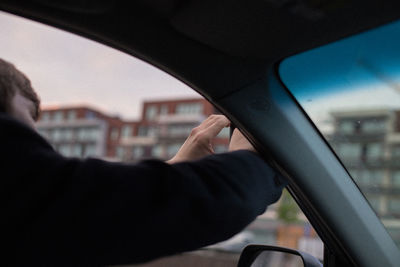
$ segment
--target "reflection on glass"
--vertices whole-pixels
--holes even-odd
[[[304,265],[302,258],[298,255],[293,254],[284,252],[276,251],[264,251],[259,254],[255,260],[251,265],[251,267],[276,267],[303,267]]]
[[[347,169],[369,202],[388,230],[395,242],[400,246],[400,175],[400,57],[400,22],[395,22],[379,28],[294,56],[283,61],[280,66],[279,72],[284,83],[297,99],[345,165]]]

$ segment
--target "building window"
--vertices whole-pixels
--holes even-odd
[[[348,120],[346,121],[341,121],[339,124],[339,129],[338,129],[340,133],[345,134],[349,134],[354,133],[355,127],[355,122],[353,121]]]
[[[161,145],[156,145],[152,147],[152,152],[151,152],[153,157],[161,158],[162,156],[162,154],[163,150]]]
[[[72,147],[71,156],[80,157],[82,156],[82,145],[80,144],[74,144]]]
[[[132,126],[126,125],[124,126],[123,126],[121,134],[123,138],[131,137],[132,135],[132,130],[133,132]]]
[[[117,147],[116,152],[117,159],[118,157],[121,161],[124,157],[124,154],[125,152],[123,147]]]
[[[179,150],[182,144],[178,143],[174,143],[176,144],[172,144],[168,145],[167,150],[167,157],[171,158],[172,157],[176,155],[176,154]]]
[[[46,137],[49,142],[52,142],[54,129],[48,129],[47,132],[47,137]]]
[[[97,152],[96,154],[96,146],[94,145],[86,145],[84,151],[84,157],[89,157],[96,156]]]
[[[359,177],[356,178],[357,182],[361,185],[366,186],[375,186],[382,185],[384,173],[383,170],[367,170],[365,169],[360,171]]]
[[[68,112],[67,115],[67,119],[70,121],[72,121],[76,119],[76,111],[74,110],[72,110]]]
[[[226,128],[223,128],[219,134],[218,133],[217,137],[222,138],[229,138],[230,134],[230,128],[228,127],[224,127]]]
[[[158,132],[158,128],[156,127],[149,127],[148,129],[147,136],[149,136],[153,137],[157,136]]]
[[[400,170],[397,170],[393,172],[392,175],[392,185],[396,187],[400,187]]]
[[[118,140],[119,134],[119,129],[115,127],[113,128],[112,129],[110,135],[111,140],[116,141],[114,140]]]
[[[228,151],[228,146],[226,145],[215,145],[214,148],[214,152],[217,153],[223,153]]]
[[[69,145],[65,144],[61,145],[60,145],[58,149],[59,152],[63,155],[69,157],[67,156],[71,156],[71,147]]]
[[[60,122],[64,119],[64,115],[62,111],[58,111],[54,113],[53,120],[56,122]]]
[[[52,133],[52,141],[56,141],[55,142],[62,140],[62,130],[57,128],[53,130]]]
[[[96,114],[92,111],[87,111],[85,114],[85,118],[91,120],[91,119],[95,119],[96,118]]]
[[[146,107],[145,116],[147,120],[152,120],[156,117],[157,113],[157,106],[155,105],[150,105]]]
[[[87,138],[87,133],[85,128],[80,128],[79,130],[78,128],[77,135],[78,139],[82,141],[85,141]]]
[[[179,114],[202,114],[203,110],[203,105],[200,103],[180,103],[182,104],[178,104],[176,108],[176,113]]]
[[[38,132],[43,138],[48,139],[49,137],[49,132],[43,129],[38,129]]]
[[[73,138],[73,130],[71,129],[64,129],[62,132],[62,139],[67,141],[71,141]]]
[[[363,133],[378,133],[385,132],[386,128],[386,124],[385,120],[381,119],[369,119],[371,120],[367,120],[363,121],[362,126],[361,128]]]
[[[50,113],[48,112],[44,112],[41,114],[40,121],[46,122],[50,121]]]
[[[362,149],[361,150],[361,145],[358,143],[343,143],[338,145],[338,151],[337,151],[340,157],[347,158],[360,158]]]
[[[90,132],[90,136],[91,140],[98,140],[100,136],[100,132],[99,129],[95,128],[91,128]]]
[[[138,136],[147,136],[148,130],[148,128],[144,126],[139,126],[138,131]]]
[[[392,213],[398,213],[396,214],[400,213],[400,199],[395,198],[391,198],[390,200],[389,198],[388,205],[388,211]]]
[[[381,143],[370,143],[366,145],[366,155],[368,159],[376,159],[382,157],[383,153],[383,148]]]
[[[391,153],[392,157],[400,158],[400,146],[398,145],[394,146],[393,146],[391,150]]]
[[[140,146],[136,146],[138,147],[134,147],[132,152],[133,154],[134,159],[137,159],[143,156],[144,152],[144,148]]]
[[[168,114],[169,111],[168,106],[169,105],[164,104],[162,105],[161,105],[160,109],[160,113],[161,115],[165,115]]]
[[[82,141],[94,141],[98,140],[100,133],[98,129],[96,128],[80,128],[77,133],[78,139]]]
[[[168,134],[171,136],[185,136],[185,137],[189,135],[191,131],[194,126],[192,125],[172,125],[168,126]]]

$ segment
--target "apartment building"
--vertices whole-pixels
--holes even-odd
[[[75,107],[59,107],[45,108],[36,126],[40,134],[48,140],[58,152],[66,156],[85,158],[86,157],[96,157],[116,161],[133,162],[148,158],[168,159],[175,155],[190,133],[191,129],[197,126],[207,117],[217,111],[206,99],[195,98],[191,99],[178,99],[154,101],[144,101],[139,121],[127,121],[114,117],[90,107],[83,106]],[[216,152],[223,152],[227,150],[229,141],[229,131],[227,127],[214,141],[214,148]]]
[[[197,126],[208,116],[217,112],[211,104],[204,99],[195,98],[193,99],[180,99],[153,101],[145,101],[142,110],[142,115],[139,121],[124,125],[122,131],[126,134],[123,134],[117,149],[117,154],[120,159],[124,161],[136,161],[141,159],[154,157],[166,160],[174,156],[189,135],[192,129]],[[216,152],[222,152],[227,151],[229,140],[229,131],[226,127],[214,141],[214,148]]]
[[[334,149],[373,207],[380,217],[386,218],[389,224],[391,218],[400,218],[400,111],[387,109],[375,109],[373,110],[365,110],[333,112],[334,124],[334,130],[330,142]]]
[[[80,106],[78,107],[60,107],[45,108],[42,112],[41,116],[36,126],[40,134],[48,140],[58,152],[66,156],[77,157],[90,157],[115,158],[116,148],[119,142],[119,137],[114,130],[123,126],[123,121],[116,117],[109,116],[104,113],[89,107]]]

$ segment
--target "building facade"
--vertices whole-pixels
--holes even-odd
[[[334,124],[334,129],[333,134],[329,137],[331,145],[372,206],[379,217],[381,217],[383,222],[395,238],[395,241],[400,244],[400,226],[399,222],[400,214],[400,111],[388,109],[376,109],[372,110],[366,110],[333,112]]]
[[[83,158],[88,157],[96,157],[116,161],[133,162],[148,158],[156,158],[167,160],[174,156],[189,135],[192,129],[198,125],[207,117],[213,113],[217,113],[213,106],[206,99],[195,98],[189,99],[150,101],[144,102],[140,119],[136,121],[126,121],[116,117],[108,115],[93,108],[83,106],[79,107],[45,108],[36,126],[40,134],[48,140],[58,152],[66,156]],[[227,151],[229,140],[229,129],[225,128],[214,141],[214,148],[216,153]]]
[[[77,157],[83,158],[88,157],[114,158],[116,154],[116,148],[119,142],[119,137],[115,135],[114,129],[118,129],[123,125],[123,121],[116,117],[108,116],[99,111],[89,107],[66,107],[62,108],[47,108],[43,110],[40,118],[36,125],[39,133],[49,141],[57,151],[66,156]]]
[[[217,112],[211,104],[204,99],[194,98],[196,99],[167,100],[155,101],[147,101],[143,103],[142,115],[139,121],[125,124],[126,129],[120,141],[117,151],[118,158],[124,161],[136,161],[145,158],[157,158],[165,160],[172,158],[178,151],[181,146],[189,135],[192,129],[200,124],[207,117]],[[229,129],[225,128],[214,140],[214,149],[216,153],[227,151],[229,140]]]

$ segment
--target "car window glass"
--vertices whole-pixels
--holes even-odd
[[[329,143],[348,171],[396,243],[400,248],[400,101],[400,22],[398,21],[369,31],[286,59],[279,65],[279,73],[283,82],[295,97]]]
[[[0,45],[1,57],[13,63],[29,77],[42,102],[42,113],[36,125],[38,131],[57,151],[65,156],[81,158],[95,157],[110,161],[120,161],[131,163],[150,158],[169,159],[176,153],[192,129],[208,116],[217,112],[213,106],[198,94],[181,82],[156,68],[122,52],[63,31],[5,13],[0,12]],[[285,192],[279,203],[271,206],[267,211],[242,232],[226,242],[217,244],[200,251],[168,258],[152,263],[162,266],[173,266],[182,261],[191,267],[191,262],[204,262],[208,266],[216,266],[221,262],[235,266],[242,248],[249,243],[257,243],[299,248],[322,259],[322,243],[289,194]],[[214,141],[214,149],[216,153],[226,152],[229,139],[229,128],[222,131]]]

